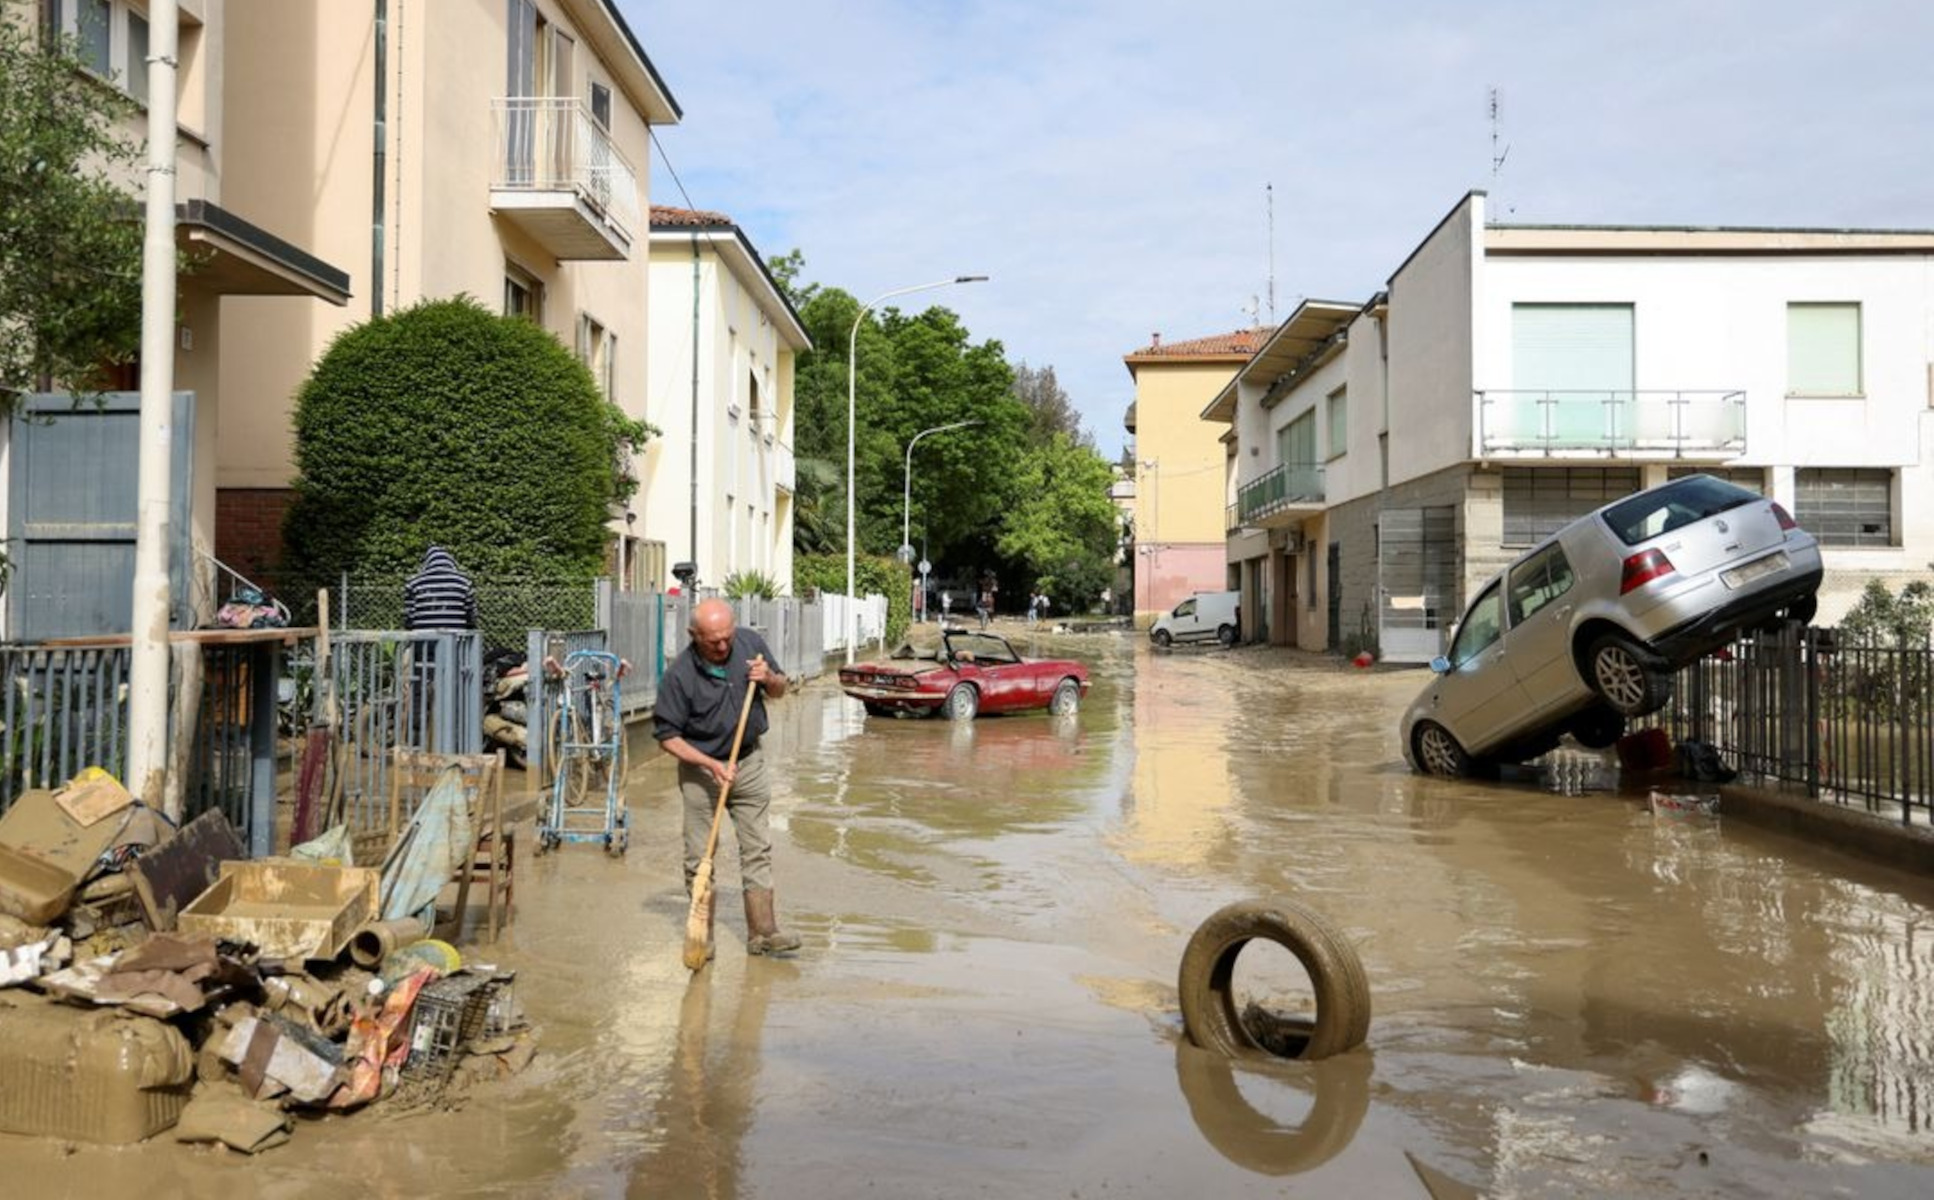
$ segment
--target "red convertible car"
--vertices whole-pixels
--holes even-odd
[[[840,669],[840,684],[845,693],[862,701],[871,715],[942,713],[955,720],[970,720],[981,712],[996,713],[1043,707],[1057,715],[1073,714],[1091,685],[1086,667],[1076,661],[1055,659],[1024,660],[1003,637],[985,632],[951,630],[944,633],[938,650],[918,650],[905,645],[884,662],[864,663]]]

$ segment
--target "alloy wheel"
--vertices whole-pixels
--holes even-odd
[[[1621,712],[1636,712],[1644,705],[1647,693],[1645,669],[1628,650],[1620,646],[1612,645],[1601,647],[1594,661],[1594,673],[1601,692],[1608,701]]]

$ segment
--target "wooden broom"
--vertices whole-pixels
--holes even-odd
[[[682,960],[688,970],[697,971],[705,965],[710,955],[715,897],[712,881],[714,856],[731,786],[730,780],[721,787],[705,852],[694,877]],[[736,767],[753,700],[759,685],[748,682],[728,761],[728,767]]]

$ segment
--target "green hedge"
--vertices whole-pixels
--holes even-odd
[[[618,472],[620,456],[651,433],[607,402],[586,367],[548,331],[527,320],[496,315],[467,297],[426,302],[355,327],[335,339],[298,393],[296,411],[296,497],[285,522],[289,575],[308,587],[332,583],[337,574],[408,575],[431,543],[445,546],[470,575],[572,581],[593,579],[604,567],[609,506],[631,486]]]
[[[910,567],[891,556],[857,556],[854,569],[856,588],[861,595],[876,593],[886,595],[888,602],[886,636],[889,643],[897,643],[911,623],[912,573]],[[793,594],[804,597],[814,590],[842,595],[846,590],[846,561],[843,553],[836,555],[794,555]]]

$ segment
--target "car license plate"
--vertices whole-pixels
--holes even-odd
[[[1721,574],[1721,580],[1727,588],[1734,589],[1787,568],[1789,561],[1787,554],[1782,550]]]

